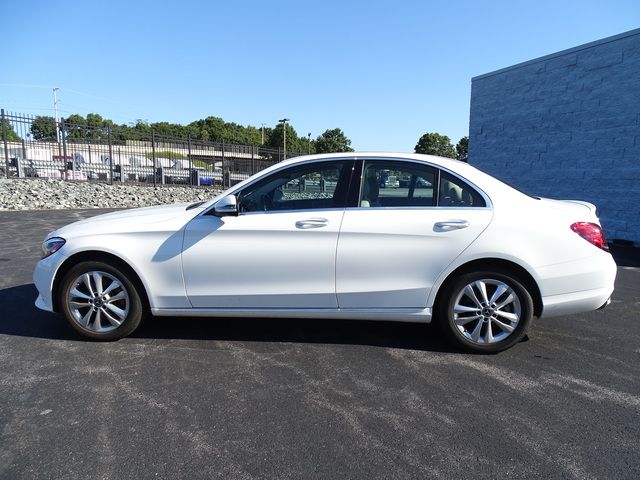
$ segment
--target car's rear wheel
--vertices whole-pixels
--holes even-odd
[[[60,304],[67,319],[74,329],[86,337],[96,340],[115,340],[131,334],[140,324],[142,317],[143,309],[140,296],[136,288],[127,275],[118,269],[104,262],[81,262],[70,269],[63,278],[60,290]]]
[[[458,346],[470,351],[489,353],[498,352],[509,348],[522,339],[526,333],[533,316],[533,301],[531,295],[519,280],[507,273],[485,271],[462,274],[447,286],[440,297],[436,320],[446,336]]]

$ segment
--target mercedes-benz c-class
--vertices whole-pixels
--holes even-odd
[[[50,233],[43,243],[43,255],[34,272],[38,308],[63,314],[75,330],[94,340],[113,340],[132,334],[144,316],[271,317],[381,320],[411,322],[436,322],[451,341],[468,350],[496,353],[521,341],[533,319],[587,312],[607,305],[613,291],[616,267],[609,251],[593,204],[574,200],[554,200],[529,196],[461,161],[413,154],[341,153],[300,157],[281,162],[237,184],[209,201],[188,205],[173,205],[119,211],[76,222]]]

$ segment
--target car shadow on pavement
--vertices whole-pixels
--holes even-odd
[[[457,350],[448,344],[434,326],[418,324],[353,320],[274,319],[228,318],[152,317],[148,319],[130,337],[134,339],[204,340],[330,344],[349,344],[441,352],[456,352]],[[0,289],[0,335],[4,335],[61,340],[86,341],[73,330],[60,315],[53,314],[37,309],[34,304],[37,292],[33,283]]]
[[[612,255],[618,266],[640,268],[640,249],[631,245],[615,244],[610,244],[609,247]]]

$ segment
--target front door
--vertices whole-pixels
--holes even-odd
[[[182,258],[186,293],[193,307],[204,308],[337,308],[337,301],[335,291],[335,258],[338,238],[353,161],[336,160],[302,164],[284,168],[258,180],[237,193],[240,215],[219,218],[213,215],[200,215],[186,226]]]

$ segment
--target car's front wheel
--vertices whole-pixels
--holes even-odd
[[[522,339],[526,333],[533,316],[533,302],[530,294],[520,281],[508,274],[488,271],[462,274],[447,286],[440,297],[437,314],[437,321],[447,337],[459,346],[470,351],[489,353],[498,352],[509,348]]]
[[[143,309],[140,296],[131,280],[121,270],[102,262],[90,261],[80,263],[71,268],[65,275],[59,290],[61,296],[60,303],[65,316],[73,328],[84,336],[96,340],[115,340],[131,334],[140,324],[142,317]]]

